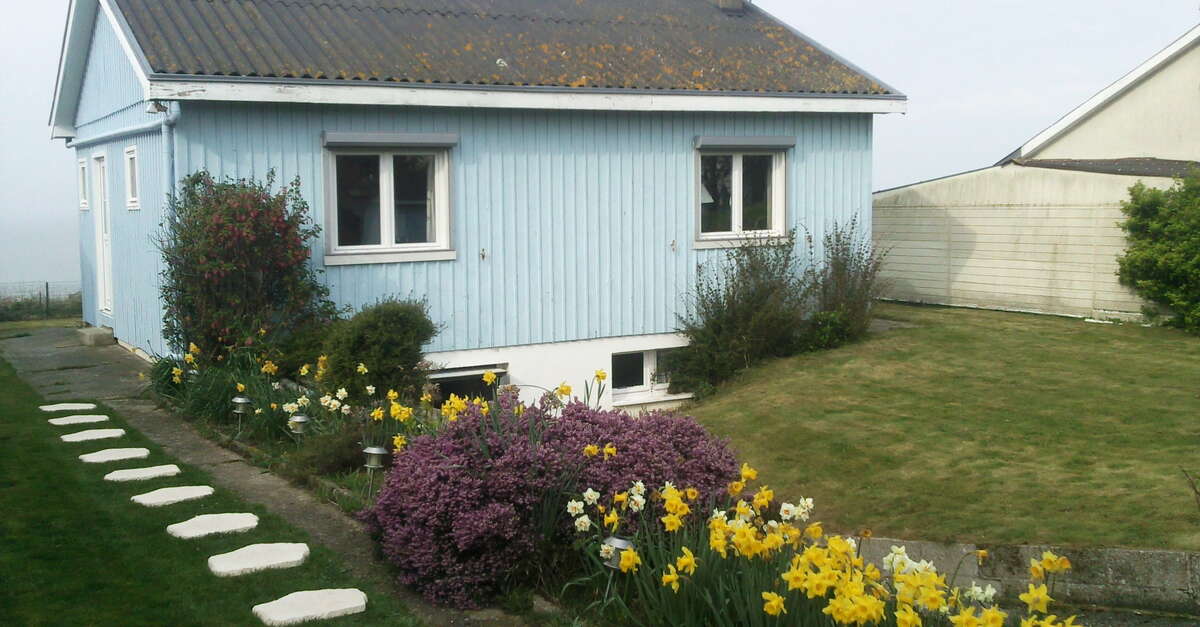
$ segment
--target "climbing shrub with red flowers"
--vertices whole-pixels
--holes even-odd
[[[214,179],[207,171],[200,171],[185,177],[169,203],[156,241],[163,257],[160,288],[164,309],[164,337],[174,350],[181,353],[194,342],[204,354],[213,355],[235,346],[260,346],[283,340],[291,330],[336,316],[336,308],[328,298],[328,290],[309,263],[310,245],[321,229],[310,221],[308,205],[301,195],[299,179],[276,189],[273,171],[264,182],[246,179]]]

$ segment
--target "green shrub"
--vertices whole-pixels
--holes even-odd
[[[242,179],[216,181],[203,170],[183,178],[178,194],[171,197],[156,241],[163,257],[160,292],[164,306],[164,336],[170,347],[180,354],[194,342],[206,356],[214,356],[234,346],[259,346],[283,339],[293,330],[313,320],[332,318],[337,313],[314,269],[309,265],[310,247],[321,229],[311,224],[298,180],[274,192],[274,173],[269,173],[265,183]]]
[[[364,459],[361,428],[357,424],[345,423],[339,429],[326,433],[315,434],[304,438],[295,452],[288,455],[287,470],[290,475],[300,477],[311,475],[334,476],[355,471],[363,466]]]
[[[1118,274],[1120,282],[1133,288],[1143,299],[1167,309],[1170,313],[1169,324],[1200,335],[1200,172],[1195,172],[1165,190],[1150,188],[1139,182],[1129,189],[1130,199],[1121,205],[1127,218],[1120,223],[1127,235],[1126,253],[1118,258]],[[1159,312],[1148,309],[1147,314],[1154,318]]]
[[[328,319],[314,320],[300,326],[277,345],[277,350],[273,352],[275,362],[279,367],[283,376],[295,379],[300,368],[305,364],[313,365],[324,347],[328,338],[333,334],[337,326],[346,322],[341,319]]]
[[[438,332],[438,327],[429,319],[427,304],[423,301],[410,300],[406,301],[387,300],[363,309],[351,318],[334,326],[326,339],[324,352],[328,357],[328,371],[323,382],[334,388],[345,387],[354,399],[361,399],[364,381],[395,390],[405,398],[419,397],[426,378],[422,349]],[[366,379],[355,370],[360,363],[369,365],[370,371]]]
[[[879,276],[886,253],[877,250],[869,238],[862,233],[857,217],[847,223],[833,225],[823,238],[823,260],[815,282],[818,287],[820,312],[838,312],[840,316],[835,325],[842,336],[840,343],[817,346],[827,348],[864,336],[869,327],[873,303],[883,295],[886,286]],[[812,330],[827,336],[831,332],[830,325],[834,323],[828,316]]]

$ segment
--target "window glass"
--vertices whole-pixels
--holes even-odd
[[[429,242],[433,240],[433,222],[431,209],[433,205],[434,176],[433,157],[428,155],[395,155],[393,159],[395,244]]]
[[[732,179],[733,159],[732,155],[701,155],[701,233],[727,232],[732,230]]]
[[[612,384],[614,389],[644,386],[644,352],[617,354],[612,355]]]
[[[87,203],[88,199],[88,185],[89,183],[87,175],[87,166],[83,163],[79,163],[79,195],[81,203]]]
[[[679,349],[671,348],[673,349],[661,349],[656,351],[655,368],[653,375],[653,383],[656,385],[666,385],[670,383],[670,355]]]
[[[772,196],[771,183],[773,158],[769,155],[745,155],[742,159],[742,231],[762,231],[771,229],[771,200]]]
[[[337,241],[340,246],[377,245],[381,243],[379,171],[379,155],[338,155],[336,159],[337,201]]]
[[[130,199],[134,199],[138,198],[138,182],[136,156],[130,154],[127,158],[127,166],[129,169],[129,177],[128,184],[129,186],[128,195]]]

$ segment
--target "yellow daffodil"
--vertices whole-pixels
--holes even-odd
[[[743,482],[757,479],[757,471],[746,463],[743,463],[740,472],[741,479]]]
[[[260,327],[259,331],[258,329],[258,334],[261,336],[265,336],[267,332],[266,328]]]
[[[583,447],[583,455],[586,457],[594,457],[599,454],[599,447],[594,444],[588,444]]]
[[[1058,556],[1049,551],[1044,551],[1040,564],[1046,573],[1054,573],[1066,571],[1071,569],[1071,564],[1068,558],[1064,556]]]
[[[731,497],[738,497],[744,492],[745,488],[745,481],[735,481],[730,483],[729,484],[727,490]]]
[[[370,417],[375,421],[382,421],[384,417],[384,411],[382,407],[377,407],[370,413]]]
[[[660,518],[663,524],[664,528],[667,532],[674,532],[682,527],[682,521],[676,514],[667,514]]]
[[[782,573],[781,578],[787,583],[789,591],[803,588],[809,571],[805,568],[800,568],[794,566]]]
[[[278,408],[278,404],[273,402],[269,405],[272,410],[277,410]]]
[[[686,546],[682,548],[682,555],[676,559],[675,565],[678,570],[688,575],[694,575],[698,562],[690,549]]]
[[[492,370],[488,370],[483,373],[482,377],[482,381],[487,385],[492,385],[497,381],[497,376]]]
[[[396,434],[392,440],[395,451],[401,451],[407,445],[407,440],[405,436],[401,434]]]
[[[962,610],[949,618],[951,623],[955,627],[981,627],[981,622],[979,618],[975,616],[975,607],[969,607]]]
[[[979,565],[982,565],[987,558],[989,554],[987,550],[983,549],[980,549],[975,551],[976,558]]]
[[[310,371],[310,365],[306,363],[301,366],[298,372],[299,372],[299,376],[307,376]]]
[[[594,378],[598,381],[602,382],[605,381],[608,375],[607,375],[606,371],[602,369],[597,369],[594,374]]]
[[[183,358],[184,362],[190,365],[195,363],[195,356],[191,353],[186,353]]]
[[[421,403],[426,404],[431,404],[433,399],[432,396],[429,392],[426,392],[421,395],[420,399],[419,399]]]
[[[564,397],[569,397],[572,392],[572,387],[565,382],[563,382],[555,389],[555,393],[559,396]]]
[[[393,401],[397,400],[399,398],[399,394],[393,389],[389,389],[386,394],[387,399]]]
[[[617,449],[614,444],[610,442],[605,445],[603,449],[604,459],[606,460],[617,455]]]
[[[365,364],[360,362],[356,368],[356,373],[363,375],[368,374],[369,371]]]
[[[619,504],[623,504],[627,503],[628,499],[628,492],[619,492],[613,495],[613,501],[614,505]]]
[[[278,373],[279,368],[273,361],[267,360],[260,369],[262,373],[270,375],[274,375]]]
[[[784,598],[778,594],[773,592],[763,592],[761,596],[764,602],[763,610],[767,615],[776,616],[787,612],[784,603]]]
[[[1030,574],[1030,578],[1037,581],[1040,581],[1045,579],[1046,574],[1044,569],[1040,562],[1031,558]]]
[[[674,565],[668,565],[667,570],[661,577],[662,586],[670,586],[674,592],[678,592],[680,586],[679,581],[679,576]]]
[[[699,490],[693,487],[689,487],[685,489],[684,493],[686,497],[689,501],[696,501],[699,497]]]
[[[760,511],[769,505],[774,496],[774,492],[764,485],[760,487],[754,496],[753,501],[753,505],[756,511]]]
[[[1043,584],[1035,586],[1031,582],[1028,586],[1028,591],[1019,595],[1018,598],[1027,605],[1030,611],[1037,611],[1043,613],[1048,612],[1048,605],[1053,599],[1048,595],[1047,586]]]
[[[200,348],[193,342],[189,342],[188,351],[190,354],[197,355],[201,352]]]
[[[980,617],[982,627],[1003,627],[1007,614],[995,606],[993,606],[984,610]]]
[[[920,615],[913,610],[912,606],[907,604],[901,606],[895,613],[897,627],[921,627],[922,623]]]
[[[813,539],[819,539],[823,534],[822,526],[820,522],[814,522],[806,527],[804,533],[809,537]]]
[[[172,367],[172,379],[173,383],[178,384],[182,384],[182,378],[183,370],[177,367]]]
[[[391,402],[389,409],[389,415],[394,419],[400,422],[405,422],[411,418],[413,414],[413,409],[395,402]]]
[[[641,559],[634,549],[624,549],[620,555],[619,569],[622,573],[637,572],[638,568],[641,563]]]
[[[619,524],[619,517],[615,508],[606,514],[603,520],[603,525],[611,529],[611,531],[615,532]]]
[[[236,384],[236,388],[239,393],[243,392],[246,390],[246,386],[239,382],[237,383]]]

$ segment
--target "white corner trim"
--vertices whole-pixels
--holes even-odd
[[[1021,146],[1015,156],[1020,157],[1030,157],[1048,144],[1116,99],[1158,70],[1170,63],[1193,46],[1200,38],[1200,25],[1197,25],[1146,61],[1071,111]]]
[[[151,80],[146,93],[146,99],[370,105],[620,111],[815,112],[859,113],[904,113],[907,101],[900,98],[805,97],[701,94],[622,93],[515,90],[460,89],[445,87],[414,87],[397,84],[361,83],[324,84],[304,83],[269,83],[242,79],[225,81]]]
[[[390,251],[367,253],[326,253],[324,257],[324,266],[330,266],[415,262],[444,261],[453,261],[457,259],[457,252],[453,250],[434,250],[432,251]]]

